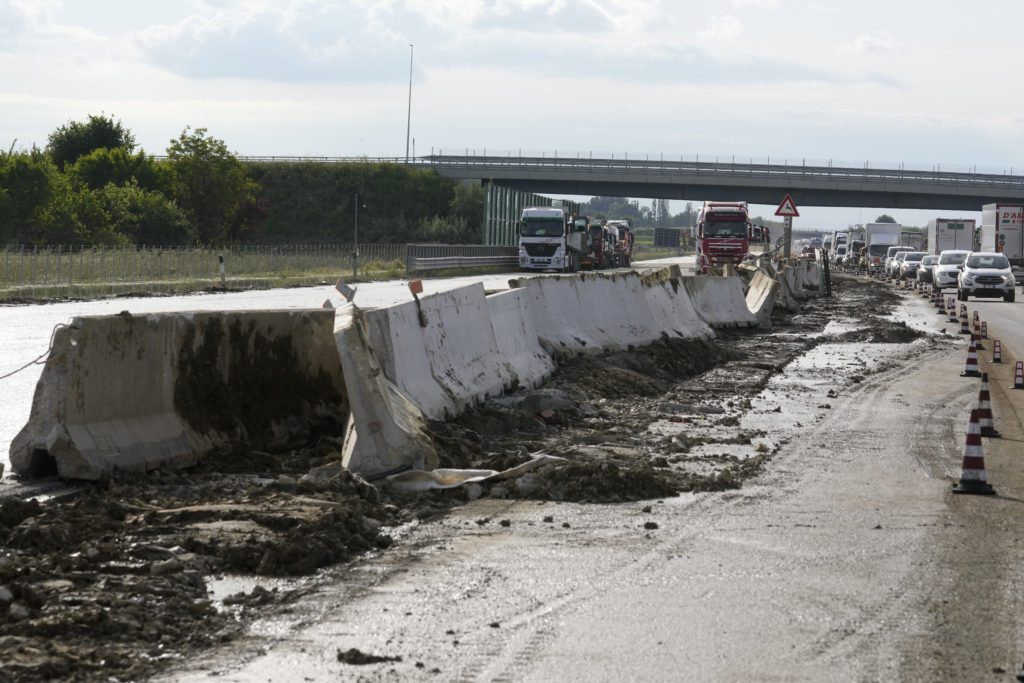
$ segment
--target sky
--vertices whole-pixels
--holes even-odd
[[[168,2],[111,0],[0,0],[0,143],[5,147],[45,146],[49,133],[66,122],[105,113],[123,121],[146,151],[158,155],[187,126],[206,128],[239,155],[405,156],[407,121],[417,156],[440,150],[469,150],[719,157],[888,165],[902,163],[953,170],[1019,171],[1024,168],[1024,93],[1019,77],[1024,1],[994,0],[967,5],[949,0],[187,0]],[[842,227],[888,212],[905,224],[924,225],[936,212],[802,207],[796,227]],[[410,56],[412,60],[411,117],[409,113]],[[754,213],[770,213],[775,207],[754,207]]]

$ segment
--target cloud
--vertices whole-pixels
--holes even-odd
[[[739,19],[732,15],[710,16],[710,25],[697,34],[704,42],[726,42],[734,40],[744,32],[744,28],[742,23]]]
[[[896,52],[902,48],[902,44],[896,41],[894,37],[888,32],[879,32],[871,34],[863,34],[854,39],[853,44],[853,49],[857,52],[863,54],[876,54],[881,53],[886,54]]]
[[[731,0],[733,5],[739,7],[746,7],[748,6],[760,8],[776,8],[780,5],[779,0]]]

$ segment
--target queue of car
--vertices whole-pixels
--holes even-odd
[[[881,272],[888,278],[898,280],[915,280],[921,283],[928,283],[940,290],[956,288],[958,301],[967,301],[970,297],[983,298],[1001,298],[1007,302],[1014,302],[1016,280],[1011,264],[1005,254],[997,252],[986,252],[963,250],[946,250],[936,255],[904,246],[889,246],[883,260],[879,254]],[[877,268],[865,263],[863,255],[847,251],[843,244],[828,258],[833,264],[862,272],[868,270],[877,272]]]

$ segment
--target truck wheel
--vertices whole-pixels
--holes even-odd
[[[1011,303],[1015,301],[1015,290],[1012,289],[1005,293],[1003,298],[1005,302],[1009,302]]]

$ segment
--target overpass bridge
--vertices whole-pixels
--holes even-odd
[[[730,161],[671,160],[643,158],[588,158],[547,156],[453,155],[433,154],[408,161],[419,167],[427,166],[450,179],[491,181],[500,186],[526,192],[558,194],[618,196],[694,200],[745,200],[753,204],[775,205],[789,192],[798,206],[855,207],[980,211],[982,204],[994,202],[1024,202],[1024,175],[896,168],[850,167],[846,166]]]

